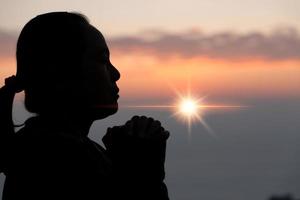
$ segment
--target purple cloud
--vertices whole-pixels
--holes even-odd
[[[144,37],[150,34],[145,33],[140,36],[129,36],[110,38],[108,41],[110,47],[125,52],[133,52],[137,50],[143,50],[158,56],[162,56],[166,57],[175,54],[187,58],[202,56],[219,59],[229,59],[258,58],[272,60],[300,59],[300,34],[296,29],[290,28],[284,30],[274,31],[270,34],[265,34],[258,32],[254,32],[243,34],[228,32],[222,32],[214,34],[207,34],[197,31],[173,34],[160,31],[151,31],[150,36],[156,36],[149,39]],[[15,48],[17,40],[17,34],[6,32],[0,29],[0,58],[15,56]]]
[[[166,56],[174,54],[180,55],[183,57],[188,57],[205,56],[213,58],[229,59],[252,58],[257,58],[275,60],[296,59],[300,59],[300,34],[294,29],[289,29],[282,31],[274,31],[270,34],[266,34],[255,32],[244,34],[240,34],[229,32],[225,32],[206,35],[200,32],[195,31],[192,33],[172,34],[160,32],[156,32],[155,39],[147,39],[138,36],[111,38],[109,41],[110,46],[125,52],[128,52],[136,50],[146,50],[160,56]]]

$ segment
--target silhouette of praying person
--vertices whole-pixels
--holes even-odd
[[[62,12],[54,12],[40,15],[29,21],[22,30],[17,43],[17,75],[6,79],[5,84],[0,90],[0,172],[5,174],[6,179],[3,194],[3,200],[29,199],[93,199],[102,200],[111,199],[160,199],[164,200],[168,198],[167,188],[163,181],[165,176],[164,167],[166,144],[169,133],[161,125],[159,121],[143,116],[135,116],[124,125],[108,128],[107,132],[103,138],[105,148],[88,138],[89,129],[94,121],[105,118],[117,112],[118,108],[117,98],[119,90],[116,83],[120,77],[120,73],[111,63],[109,57],[109,50],[102,34],[81,14]],[[29,118],[21,129],[15,133],[12,117],[12,106],[15,93],[25,90],[25,106],[28,111],[34,113],[34,117]]]

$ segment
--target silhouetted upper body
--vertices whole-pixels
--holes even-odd
[[[167,189],[164,183],[164,167],[166,144],[169,133],[161,126],[160,122],[148,117],[134,117],[124,125],[109,128],[103,139],[106,149],[88,138],[89,128],[95,120],[102,119],[117,112],[118,108],[117,98],[119,90],[115,82],[121,77],[118,71],[109,61],[109,51],[104,38],[98,30],[89,24],[83,16],[76,14],[61,12],[41,15],[31,20],[23,29],[19,38],[17,48],[17,76],[6,79],[6,85],[0,89],[0,171],[6,175],[3,200],[22,199],[168,199]],[[11,114],[14,94],[23,90],[25,91],[25,107],[37,115],[27,120],[24,127],[15,134]]]
[[[12,137],[6,145],[5,153],[9,156],[1,157],[5,164],[1,167],[7,175],[6,179],[3,199],[114,199],[118,198],[145,199],[167,199],[167,191],[163,181],[164,176],[163,161],[160,155],[164,150],[157,141],[149,141],[136,137],[134,139],[124,135],[117,135],[118,131],[114,132],[116,136],[107,134],[106,137],[116,137],[114,145],[108,152],[99,145],[85,136],[76,135],[72,132],[64,131],[57,129],[49,124],[49,120],[45,120],[39,117],[34,117],[27,121],[25,127]]]
[[[108,191],[112,186],[112,161],[107,156],[104,149],[89,139],[85,136],[77,136],[71,132],[56,130],[52,126],[51,121],[40,119],[37,117],[27,121],[25,127],[16,134],[9,142],[6,149],[6,155],[4,168],[6,176],[5,185],[3,195],[3,200],[10,199],[91,199],[108,199],[109,195]]]

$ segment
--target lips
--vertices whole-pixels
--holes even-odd
[[[119,88],[116,86],[115,85],[114,93],[117,99],[119,98],[119,93],[118,95],[119,91]]]

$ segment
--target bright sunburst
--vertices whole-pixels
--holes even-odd
[[[173,116],[174,116],[181,121],[187,124],[188,132],[190,135],[192,124],[195,122],[200,122],[205,128],[212,136],[217,137],[217,136],[208,125],[205,121],[204,118],[205,113],[209,111],[210,110],[220,110],[237,109],[242,108],[247,106],[236,105],[218,104],[208,104],[204,102],[204,97],[200,98],[196,98],[191,96],[191,92],[189,90],[186,96],[183,95],[178,92],[177,93],[178,100],[175,104],[171,105],[162,105],[158,104],[154,105],[130,105],[124,106],[123,104],[123,107],[131,108],[154,109],[172,109],[173,111],[172,117]]]
[[[188,117],[193,116],[193,115],[197,114],[198,106],[197,107],[197,102],[195,100],[191,99],[185,99],[180,103],[179,108],[180,112],[184,115],[186,115]]]
[[[192,131],[191,130],[192,122],[197,121],[201,122],[206,128],[206,129],[210,131],[210,129],[205,122],[202,117],[203,113],[203,105],[202,103],[203,99],[198,99],[194,98],[189,95],[185,96],[179,95],[180,99],[176,105],[174,106],[175,110],[175,111],[174,115],[182,121],[183,121],[187,124],[188,128],[188,132]]]

